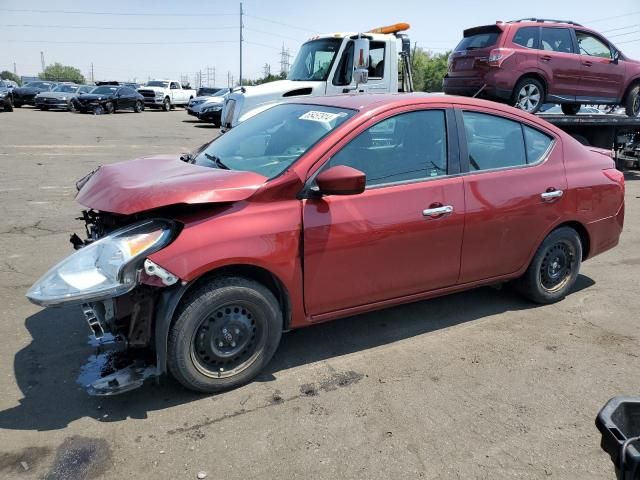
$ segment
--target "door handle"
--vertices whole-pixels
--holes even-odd
[[[550,189],[540,195],[542,200],[545,201],[551,201],[555,199],[559,198],[563,196],[563,191],[561,190]]]
[[[588,67],[589,67],[593,65],[594,64],[590,61],[585,61],[581,64]]]
[[[552,57],[548,55],[544,55],[539,58],[543,61],[549,61],[553,58]]]
[[[441,206],[427,209],[423,210],[423,216],[425,216],[433,218],[437,218],[452,213],[454,210],[453,206],[445,205],[446,206]]]

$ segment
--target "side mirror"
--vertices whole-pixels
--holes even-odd
[[[324,195],[353,195],[362,193],[364,191],[366,182],[366,175],[362,172],[349,166],[339,165],[328,169],[320,173],[316,178],[316,182],[318,186],[320,193]]]
[[[357,38],[354,42],[354,62],[353,60],[354,72],[353,77],[356,84],[366,84],[368,81],[369,55],[369,50],[370,46],[368,38]]]
[[[613,55],[611,62],[612,63],[617,64],[619,61],[620,56],[620,52],[616,50]]]

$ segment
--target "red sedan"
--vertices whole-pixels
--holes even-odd
[[[246,383],[265,367],[277,349],[282,332],[341,317],[490,284],[512,281],[524,296],[537,303],[557,302],[571,291],[583,261],[617,245],[622,229],[624,213],[624,180],[606,151],[586,147],[540,118],[506,106],[477,99],[413,94],[405,95],[362,95],[306,99],[274,106],[188,155],[151,157],[101,167],[78,183],[77,201],[85,207],[88,239],[71,238],[77,251],[50,270],[28,291],[28,298],[39,305],[81,304],[94,336],[127,346],[127,359],[137,360],[86,385],[93,394],[113,394],[141,385],[144,379],[168,371],[188,388],[212,393]]]

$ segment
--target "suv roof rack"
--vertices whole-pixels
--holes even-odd
[[[512,23],[528,21],[534,22],[545,23],[543,22],[562,23],[569,24],[577,26],[582,26],[582,25],[576,22],[569,20],[548,19],[544,18],[538,18],[533,17],[529,18],[525,18],[514,20],[509,21],[508,23]]]

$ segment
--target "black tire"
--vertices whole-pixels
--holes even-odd
[[[47,106],[43,105],[39,107],[42,111],[46,111],[50,108]]]
[[[525,274],[517,280],[515,286],[522,295],[535,303],[546,304],[554,303],[564,298],[572,288],[578,276],[582,258],[582,245],[579,235],[572,227],[560,227],[549,234],[539,247]]]
[[[72,100],[71,100],[68,105],[68,111],[73,112],[71,113],[76,113],[78,110],[74,101]]]
[[[636,117],[640,116],[640,85],[635,85],[630,91],[625,101],[625,108],[627,116],[632,117]]]
[[[564,114],[570,116],[577,115],[580,109],[581,105],[579,104],[561,104],[561,109]]]
[[[532,113],[537,113],[545,102],[545,93],[543,85],[537,79],[528,77],[520,80],[515,87],[512,94],[511,105],[522,110]],[[527,97],[530,101],[526,101]]]
[[[262,284],[240,277],[222,277],[207,282],[187,293],[177,309],[168,339],[168,370],[185,387],[192,390],[209,393],[222,391],[238,387],[252,380],[270,361],[279,344],[282,333],[282,314],[277,301],[271,292]]]
[[[4,106],[4,111],[7,112],[12,112],[14,108],[13,107],[13,102],[11,97],[9,97],[6,102]]]
[[[104,104],[104,111],[106,114],[110,114],[114,113],[115,109],[113,102],[109,101]]]
[[[134,107],[134,112],[139,113],[143,111],[144,106],[142,102],[138,100],[135,104]]]
[[[22,104],[23,103],[18,102],[14,102],[14,107],[17,108],[21,108]]]
[[[170,111],[171,109],[171,103],[169,98],[167,96],[164,100],[162,105],[162,109],[166,112]]]

